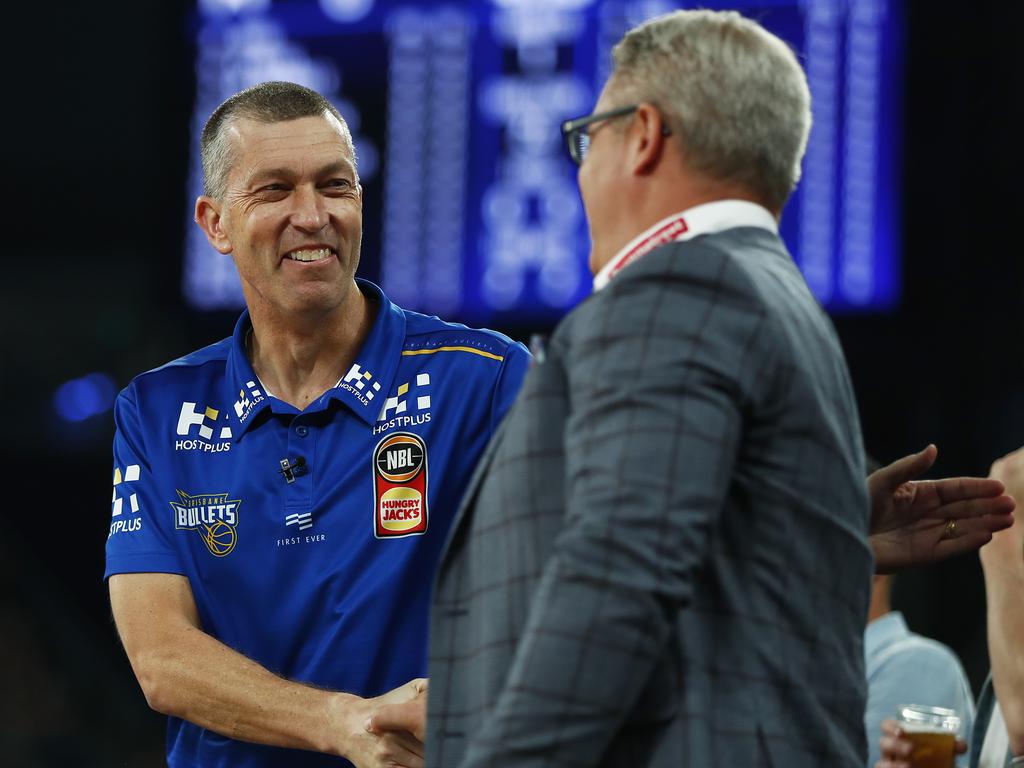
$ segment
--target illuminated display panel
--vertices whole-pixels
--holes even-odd
[[[494,325],[553,322],[589,293],[588,236],[574,171],[558,132],[560,121],[590,112],[610,68],[610,49],[628,27],[684,4],[652,0],[476,0],[464,3],[382,0],[202,0],[192,18],[197,83],[188,209],[201,189],[197,144],[203,121],[224,98],[249,85],[275,78],[303,83],[328,96],[350,123],[365,191],[362,274],[380,282],[392,299],[408,308]],[[891,0],[804,0],[800,2],[701,3],[702,7],[735,8],[753,17],[794,46],[806,68],[813,98],[814,122],[801,184],[784,213],[781,232],[816,296],[832,311],[886,309],[899,300],[899,157],[902,38],[899,4]],[[229,309],[243,305],[238,279],[230,259],[215,252],[189,220],[183,286],[188,303],[199,309]]]

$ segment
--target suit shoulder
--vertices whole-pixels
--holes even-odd
[[[763,300],[765,284],[781,281],[786,283],[803,282],[798,270],[779,237],[767,231],[753,228],[738,228],[665,245],[630,267],[626,268],[615,282],[627,282],[631,279],[643,280],[668,278],[683,285],[702,286],[718,291],[744,295],[750,299]]]

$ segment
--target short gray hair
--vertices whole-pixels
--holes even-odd
[[[633,100],[651,102],[661,110],[684,146],[690,166],[713,177],[741,182],[773,208],[780,211],[797,182],[811,124],[810,95],[805,75],[792,50],[784,42],[753,21],[734,12],[696,11],[676,11],[653,19],[629,31],[613,50],[615,88],[621,85]]]
[[[335,107],[322,95],[306,87],[288,82],[272,81],[259,84],[238,92],[223,102],[211,115],[205,124],[200,143],[204,195],[221,200],[226,190],[227,179],[233,160],[232,146],[227,137],[227,130],[237,119],[250,119],[264,123],[274,123],[329,113],[340,122],[343,137],[355,165],[356,157],[351,134],[345,121]]]

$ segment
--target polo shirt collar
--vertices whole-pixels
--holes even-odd
[[[393,383],[405,338],[406,320],[404,312],[390,301],[379,287],[369,281],[356,279],[359,288],[376,305],[377,311],[373,326],[349,369],[335,385],[304,409],[306,413],[324,410],[332,399],[344,405],[371,427],[375,424]],[[262,410],[269,408],[276,413],[300,413],[294,407],[268,394],[256,375],[245,350],[245,340],[252,323],[247,308],[242,313],[235,326],[229,351],[225,380],[235,426],[233,430],[236,440],[241,438]]]
[[[659,221],[638,235],[619,251],[594,277],[594,291],[600,291],[624,267],[642,257],[659,246],[739,227],[756,227],[778,234],[778,225],[773,215],[763,207],[750,201],[729,199],[701,204],[671,215]]]
[[[875,654],[880,652],[893,643],[904,639],[910,636],[910,631],[901,613],[897,611],[892,611],[869,623],[865,635],[865,655],[868,659]]]

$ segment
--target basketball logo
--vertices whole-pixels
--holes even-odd
[[[204,525],[205,533],[204,540],[209,551],[214,555],[218,557],[222,557],[227,555],[234,549],[236,541],[236,530],[223,521],[219,520],[212,525],[208,526]]]
[[[382,439],[375,449],[372,462],[375,480],[375,525],[374,534],[377,539],[423,534],[427,531],[428,521],[427,498],[427,452],[424,440],[414,433],[398,432]]]
[[[237,542],[238,511],[242,500],[229,498],[229,493],[190,494],[177,489],[178,500],[170,502],[175,516],[175,529],[180,530],[188,530],[197,532],[210,553],[216,557],[225,557],[234,550]]]

